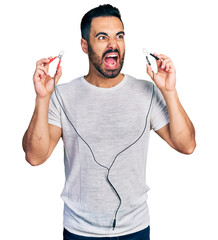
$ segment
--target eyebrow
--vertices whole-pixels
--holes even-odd
[[[96,34],[95,37],[99,37],[97,36],[102,35],[108,36],[108,34],[104,32],[100,32]],[[120,32],[116,33],[116,36],[121,34],[125,35],[124,31],[118,31]]]
[[[125,35],[124,31],[121,31],[117,33],[116,36],[121,34]]]
[[[95,37],[99,37],[97,36],[102,35],[108,36],[108,34],[104,32],[100,32],[96,34]]]

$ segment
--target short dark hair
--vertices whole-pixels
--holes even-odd
[[[84,39],[89,42],[89,38],[91,27],[91,23],[93,19],[93,18],[102,17],[107,17],[111,16],[119,18],[122,23],[120,11],[115,7],[109,4],[104,4],[92,9],[83,16],[81,23],[81,34]]]

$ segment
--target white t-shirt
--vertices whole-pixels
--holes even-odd
[[[58,85],[56,89],[58,98],[64,110],[61,107],[54,92],[51,97],[48,116],[48,122],[61,128],[63,132],[64,156],[66,182],[61,196],[64,202],[64,226],[68,231],[78,235],[94,237],[110,237],[130,234],[146,228],[150,223],[147,202],[147,192],[149,188],[146,184],[146,169],[147,153],[150,130],[157,130],[169,123],[168,111],[164,100],[159,90],[152,82],[137,79],[125,74],[123,80],[115,86],[110,88],[103,88],[95,86],[86,81],[83,76],[65,84]],[[113,230],[113,223],[116,215],[116,226]],[[68,121],[67,116],[73,125]]]

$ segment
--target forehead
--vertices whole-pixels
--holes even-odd
[[[97,34],[99,32],[104,32],[110,34],[116,33],[120,31],[123,31],[123,25],[119,18],[115,17],[98,17],[93,19],[91,25],[91,29],[90,33],[93,35]]]

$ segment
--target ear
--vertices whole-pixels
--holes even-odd
[[[88,44],[86,40],[82,38],[81,41],[81,47],[84,53],[88,54]]]

